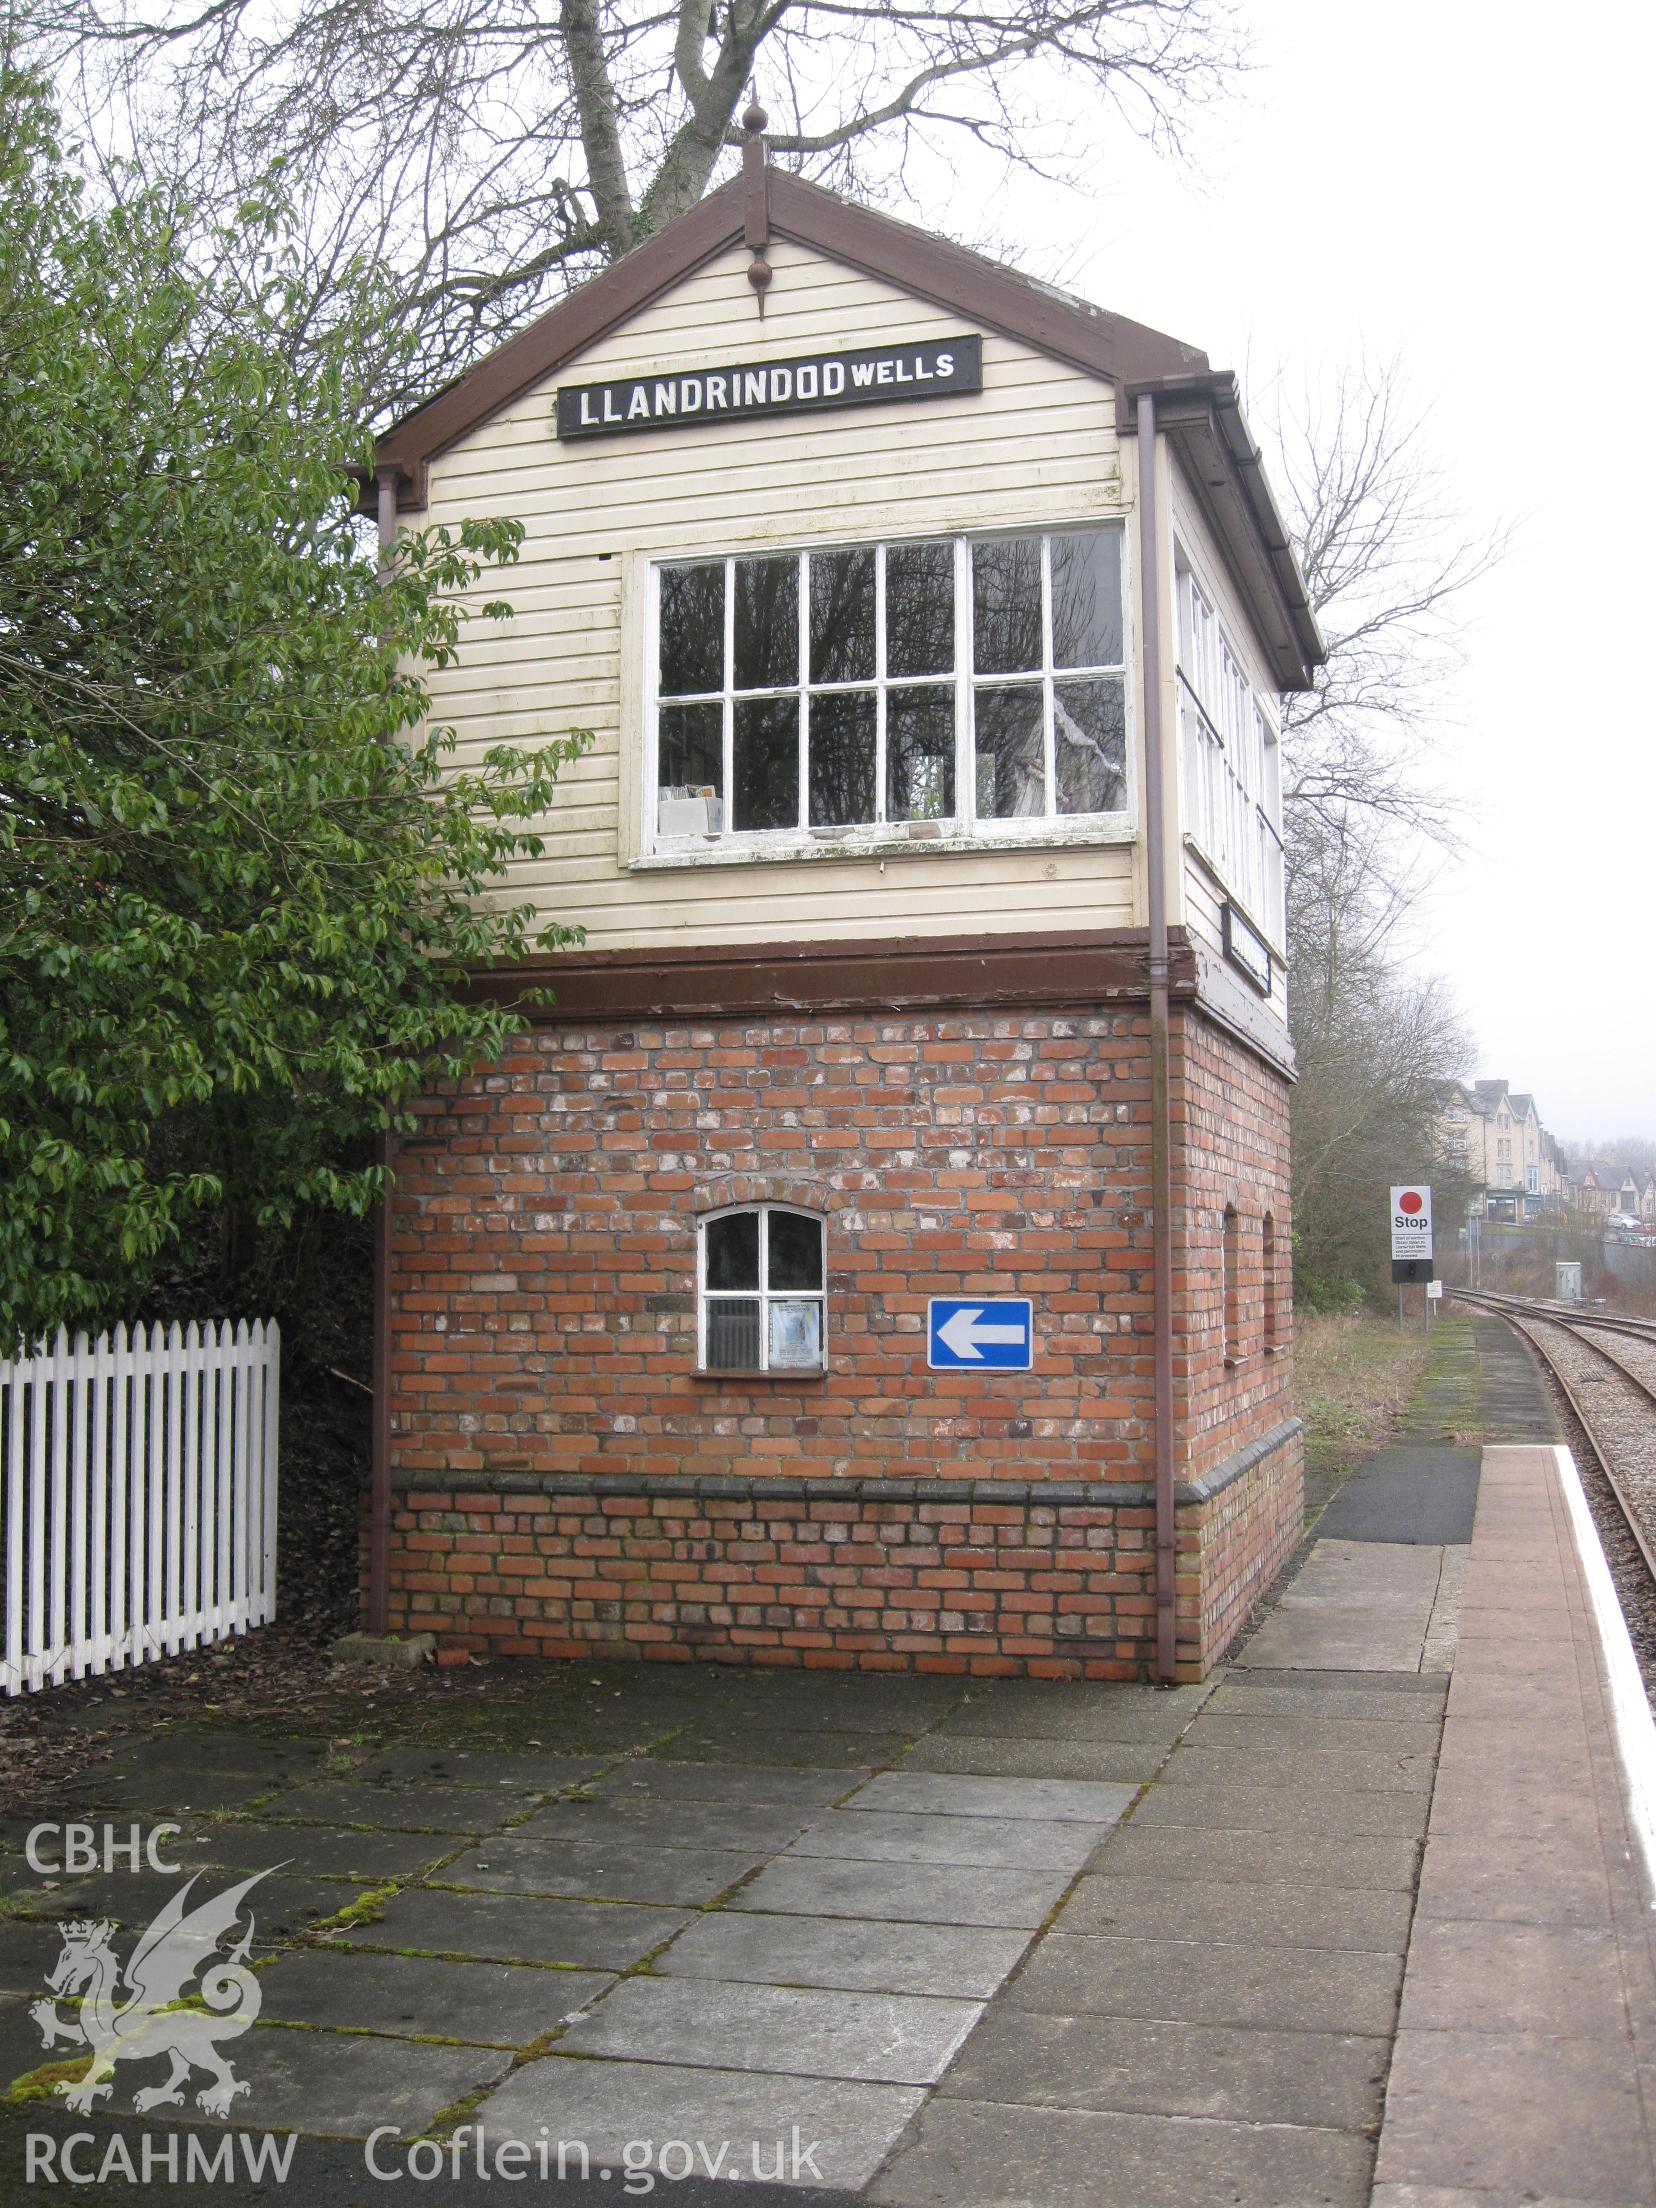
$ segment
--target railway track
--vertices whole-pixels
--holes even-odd
[[[1455,1300],[1493,1312],[1526,1337],[1558,1384],[1586,1436],[1652,1582],[1656,1586],[1656,1324],[1584,1313],[1576,1307],[1456,1289]]]

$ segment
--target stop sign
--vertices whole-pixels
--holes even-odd
[[[1432,1259],[1433,1253],[1431,1190],[1426,1186],[1398,1186],[1391,1189],[1391,1253],[1394,1261],[1415,1261]]]

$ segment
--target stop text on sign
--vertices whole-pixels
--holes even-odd
[[[1391,1254],[1394,1261],[1429,1259],[1433,1256],[1432,1193],[1429,1186],[1405,1185],[1391,1188]]]

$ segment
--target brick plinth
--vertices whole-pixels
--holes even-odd
[[[669,1026],[536,1026],[502,1066],[427,1099],[420,1136],[400,1147],[393,1215],[393,1627],[500,1654],[594,1654],[1123,1677],[1142,1674],[1155,1644],[1147,1020],[1133,1007],[1077,1014],[969,1013]],[[1196,1677],[1237,1631],[1298,1532],[1298,1441],[1278,1431],[1288,1414],[1287,1289],[1266,1296],[1266,1241],[1287,1278],[1286,1084],[1266,1063],[1187,1005],[1173,1022],[1180,1664]],[[829,1356],[821,1377],[710,1378],[695,1371],[697,1220],[719,1206],[762,1199],[802,1205],[827,1219]],[[928,1297],[1014,1294],[1034,1300],[1038,1356],[1031,1373],[930,1373],[924,1357]],[[1273,1447],[1238,1472],[1239,1452],[1275,1433]]]

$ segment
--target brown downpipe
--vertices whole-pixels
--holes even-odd
[[[1145,824],[1151,1095],[1151,1157],[1156,1605],[1156,1679],[1168,1685],[1176,1680],[1176,1534],[1174,1481],[1172,1213],[1169,1054],[1169,975],[1163,758],[1163,705],[1160,616],[1161,543],[1154,398],[1142,392],[1136,402],[1141,630],[1144,674]]]
[[[378,1162],[386,1179],[374,1211],[371,1468],[368,1549],[367,1632],[382,1637],[389,1630],[390,1454],[390,1256],[389,1137],[382,1135],[378,1148]],[[381,468],[377,478],[378,533],[382,575],[388,567],[397,532],[397,481],[394,467]]]

